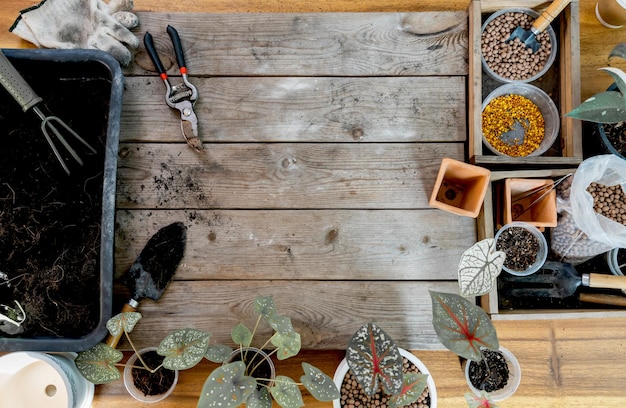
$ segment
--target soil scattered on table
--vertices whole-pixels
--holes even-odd
[[[104,156],[109,98],[111,83],[106,79],[63,77],[64,63],[53,64],[41,62],[37,64],[17,60],[14,64],[44,102],[41,108],[52,112],[63,120],[97,150],[97,154],[89,154],[72,141],[71,145],[75,147],[85,163],[83,168],[70,164],[71,176],[67,176],[56,159],[41,132],[39,119],[30,111],[25,113],[4,89],[0,89],[0,135],[2,142],[0,153],[0,271],[5,278],[0,284],[0,303],[14,306],[14,300],[20,302],[27,316],[21,337],[51,337],[79,338],[92,332],[100,320],[99,294],[100,290],[100,231]]]

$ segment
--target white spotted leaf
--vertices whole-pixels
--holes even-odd
[[[234,408],[244,403],[255,390],[257,385],[255,379],[245,375],[246,367],[242,361],[237,361],[232,363],[218,367],[210,374],[205,383],[201,392],[197,407],[202,408],[216,407],[223,408]]]
[[[332,379],[327,375],[317,368],[303,361],[302,366],[305,374],[299,379],[304,386],[311,394],[315,398],[320,401],[331,401],[341,397],[340,393]]]
[[[496,244],[494,238],[488,238],[476,243],[462,254],[458,267],[458,278],[461,295],[467,297],[483,295],[492,291],[496,283],[496,280],[502,269],[506,257],[504,252],[496,250]]]

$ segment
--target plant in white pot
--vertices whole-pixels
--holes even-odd
[[[598,130],[606,147],[611,153],[623,158],[626,158],[626,147],[622,142],[620,146],[612,143],[610,133],[615,132],[622,135],[626,127],[626,74],[621,69],[613,67],[605,67],[600,69],[608,73],[614,80],[614,84],[606,91],[598,93],[584,101],[577,107],[566,114],[566,116],[598,124]],[[611,51],[607,58],[618,57],[626,60],[626,43],[618,43]]]
[[[487,391],[493,400],[502,400],[513,394],[519,385],[521,374],[520,368],[514,356],[504,348],[500,347],[495,328],[485,311],[475,304],[460,296],[455,294],[430,291],[432,302],[433,326],[438,337],[444,346],[464,360],[467,383],[476,395],[480,395],[481,391]]]
[[[336,371],[334,381],[341,390],[341,398],[334,401],[334,408],[356,405],[357,401],[363,406],[373,406],[386,403],[391,408],[407,406],[415,403],[421,399],[422,406],[429,406],[424,404],[428,398],[431,407],[436,407],[436,391],[434,383],[427,369],[417,358],[407,351],[399,348],[391,337],[375,324],[369,323],[364,325],[354,334],[349,343],[346,352],[346,357],[341,363]]]
[[[190,369],[203,359],[209,344],[210,334],[199,330],[189,328],[172,331],[162,340],[157,348],[150,348],[137,350],[131,339],[130,334],[137,323],[143,317],[137,312],[123,312],[108,320],[107,327],[112,336],[124,334],[135,353],[126,364],[118,364],[124,356],[122,352],[104,343],[99,343],[89,349],[79,353],[75,360],[76,366],[81,374],[89,381],[95,384],[101,384],[111,382],[122,378],[118,366],[124,366],[124,383],[129,393],[135,398],[144,402],[153,402],[160,401],[168,395],[175,386],[178,376],[178,370]]]
[[[307,363],[302,363],[304,373],[297,382],[286,376],[274,376],[274,367],[270,357],[274,354],[279,361],[298,355],[301,345],[301,336],[294,329],[290,318],[277,313],[273,299],[270,295],[255,298],[254,309],[258,316],[253,331],[241,323],[233,328],[231,335],[233,342],[237,345],[236,349],[223,345],[209,346],[205,357],[211,361],[224,364],[210,373],[203,386],[197,406],[201,408],[214,407],[225,408],[243,405],[250,408],[272,408],[272,398],[280,406],[284,408],[300,407],[304,405],[299,386],[304,386],[314,398],[320,401],[331,401],[339,397],[339,392],[331,378],[315,367]],[[265,343],[257,348],[251,347],[258,325],[263,322],[267,323],[274,332]],[[268,375],[264,375],[259,371],[265,361],[270,369]],[[271,345],[275,348],[266,354],[263,350]]]

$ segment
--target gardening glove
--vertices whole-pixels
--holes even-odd
[[[133,0],[111,0],[108,4],[100,0],[43,0],[39,5],[22,11],[9,31],[41,48],[76,49],[82,48],[99,49],[108,52],[122,64],[126,66],[130,63],[132,56],[131,52],[139,47],[139,40],[130,30],[138,25],[138,17],[129,11],[133,8]]]

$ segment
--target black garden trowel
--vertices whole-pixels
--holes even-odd
[[[136,312],[140,301],[147,298],[156,301],[161,297],[164,291],[173,278],[175,272],[182,258],[186,244],[186,228],[182,222],[176,222],[162,228],[152,236],[124,277],[122,282],[131,290],[132,296],[123,308],[121,312]],[[106,341],[107,345],[115,348],[121,337],[121,332],[119,336],[109,336]]]
[[[517,38],[535,53],[539,50],[541,46],[535,37],[545,30],[550,24],[570,2],[570,0],[555,0],[550,5],[533,23],[530,30],[527,30],[520,26],[515,29],[506,41],[507,43],[516,39]]]

